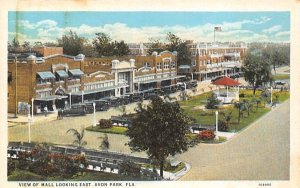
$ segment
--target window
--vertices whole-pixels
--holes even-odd
[[[13,78],[12,76],[12,72],[8,72],[8,83],[11,83]]]
[[[174,69],[175,69],[176,65],[175,62],[171,62],[171,68]]]
[[[161,62],[158,62],[157,65],[157,70],[160,70],[161,68]]]
[[[146,62],[144,64],[144,68],[149,68],[150,67],[150,63]]]
[[[193,66],[196,66],[196,61],[195,59],[192,63]]]
[[[164,69],[168,69],[169,67],[169,63],[165,62],[164,63]]]

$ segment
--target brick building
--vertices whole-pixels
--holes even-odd
[[[241,73],[241,67],[246,54],[247,46],[243,43],[222,43],[218,44],[208,43],[192,43],[192,41],[190,45],[190,50],[192,54],[193,58],[192,63],[191,62],[192,67],[183,66],[182,69],[190,69],[192,70],[187,72],[189,72],[191,78],[199,81],[210,80],[217,77],[222,75],[233,76],[237,74]],[[180,72],[185,70],[177,70]]]
[[[40,112],[46,105],[50,111],[53,106],[58,106],[57,100],[66,103],[79,103],[88,100],[95,100],[110,96],[114,96],[118,97],[126,94],[135,93],[140,93],[150,89],[168,86],[176,83],[177,75],[177,53],[165,51],[158,54],[155,52],[151,55],[138,55],[114,58],[110,57],[98,58],[87,58],[82,54],[75,56],[71,56],[63,54],[63,49],[58,47],[53,48],[47,47],[41,47],[37,49],[32,49],[42,56],[40,57],[30,55],[25,58],[13,58],[8,60],[8,112],[13,113],[17,110],[20,111],[24,105],[34,103],[34,112]]]
[[[178,71],[186,76],[199,81],[208,80],[212,79],[221,75],[225,75],[232,76],[236,74],[241,72],[241,67],[243,59],[244,59],[247,47],[245,43],[239,42],[241,43],[194,43],[191,39],[187,41],[193,59],[191,63],[192,67],[185,65],[181,66]],[[130,54],[137,55],[142,55],[147,54],[147,43],[128,43]]]

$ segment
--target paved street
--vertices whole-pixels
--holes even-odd
[[[181,155],[177,156],[177,159],[185,162],[191,165],[191,170],[179,180],[256,180],[263,179],[286,180],[289,178],[289,152],[290,148],[289,141],[289,116],[290,112],[289,107],[290,102],[288,101],[273,109],[273,110],[228,142],[221,144],[201,144],[191,149],[187,152]],[[46,142],[64,144],[71,144],[73,140],[72,135],[65,132],[70,128],[74,128],[80,130],[81,127],[86,127],[91,125],[93,121],[93,113],[83,117],[65,118],[62,120],[57,120],[55,115],[47,117],[47,121],[43,121],[42,118],[34,123],[31,128],[31,141]],[[22,124],[15,125],[11,124],[8,129],[9,137],[9,141],[28,141],[28,124]],[[117,151],[127,153],[131,153],[130,149],[123,144],[129,141],[127,137],[120,135],[109,134],[110,148],[113,151]],[[98,148],[101,141],[98,137],[104,135],[101,133],[87,131],[84,138],[87,142],[87,148]],[[121,114],[116,110],[111,108],[108,112],[96,112],[96,119],[107,118],[113,115]],[[132,112],[136,104],[131,104],[127,109]],[[134,153],[134,155],[145,156],[145,153]]]
[[[265,116],[260,119],[230,141],[222,144],[201,144],[185,153],[177,157],[177,159],[189,163],[192,167],[190,171],[179,180],[289,180],[289,156],[290,148],[289,141],[290,117],[289,119],[290,112],[289,108],[290,102],[288,101],[275,108]]]
[[[87,127],[92,125],[93,121],[93,114],[89,114],[85,116],[77,117],[66,117],[62,120],[56,120],[56,115],[53,114],[46,118],[46,121],[38,120],[31,126],[31,140],[38,142],[46,142],[60,144],[72,144],[74,139],[72,134],[66,134],[66,131],[71,128],[79,130],[83,127]],[[28,123],[20,125],[9,126],[8,131],[9,137],[9,141],[28,141]],[[128,138],[125,136],[113,134],[109,134],[110,150],[120,152],[130,153],[132,151],[126,146],[123,144],[128,142]],[[87,142],[87,148],[99,148],[100,144],[102,140],[97,137],[103,136],[103,133],[94,132],[86,131],[84,138]],[[96,112],[96,119],[98,120],[102,118],[108,119],[112,115],[117,115],[122,113],[116,109],[112,108],[108,111],[102,112]],[[135,103],[134,103],[127,106],[127,111],[130,112],[134,111]],[[137,155],[146,155],[143,153],[138,153]],[[43,120],[43,117],[38,118]]]

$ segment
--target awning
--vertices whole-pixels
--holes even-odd
[[[107,91],[116,89],[118,87],[112,86],[114,87],[109,87],[97,89],[96,90],[84,91],[85,92],[79,91],[80,92],[71,93],[71,95],[75,95],[80,96],[83,94],[83,95],[95,93]]]
[[[38,76],[42,79],[44,80],[47,79],[55,79],[55,76],[49,71],[45,71],[47,72],[37,72]]]
[[[85,74],[79,69],[71,69],[73,70],[69,70],[69,73],[73,76],[81,76]]]
[[[49,96],[40,98],[33,99],[36,101],[54,101],[52,100],[67,98],[68,96],[53,95]]]
[[[67,78],[68,76],[68,74],[63,70],[60,70],[56,71],[56,72],[60,78]]]

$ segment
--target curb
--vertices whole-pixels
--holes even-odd
[[[187,163],[184,162],[185,166],[186,167],[181,170],[175,173],[174,174],[173,176],[175,177],[171,180],[175,180],[175,181],[179,179],[185,175],[191,168],[191,165]]]

